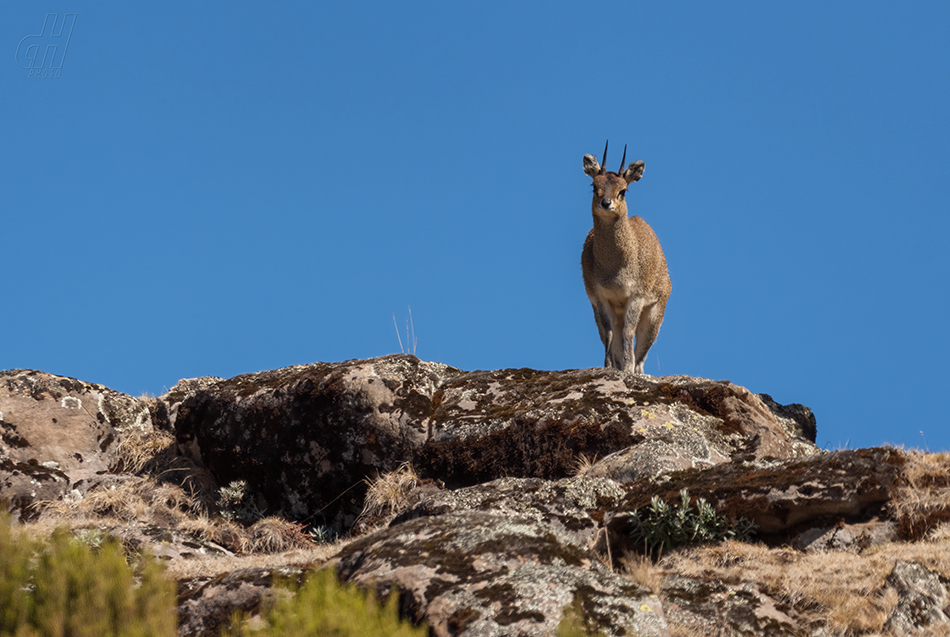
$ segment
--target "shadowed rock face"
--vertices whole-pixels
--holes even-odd
[[[401,355],[369,360],[300,366],[201,384],[198,389],[169,394],[169,422],[174,426],[181,451],[209,468],[221,483],[245,479],[271,509],[294,519],[313,519],[347,529],[359,513],[365,488],[362,481],[410,460],[422,476],[440,480],[451,487],[467,486],[506,476],[557,479],[572,474],[580,455],[600,459],[591,475],[627,481],[693,467],[709,467],[726,461],[805,456],[818,450],[802,431],[814,434],[813,419],[804,407],[792,412],[730,383],[683,377],[651,378],[602,369],[550,372],[522,369],[485,372],[467,372]]]
[[[6,500],[10,511],[17,517],[30,518],[37,513],[31,506],[37,501],[58,499],[74,491],[81,494],[99,483],[117,461],[116,449],[121,431],[133,427],[151,426],[148,409],[135,399],[102,386],[31,370],[0,371],[0,501]]]
[[[245,375],[212,383],[196,391],[170,396],[169,421],[174,427],[181,451],[211,470],[221,485],[243,478],[270,508],[292,519],[309,519],[343,528],[351,525],[361,507],[365,488],[363,480],[394,469],[411,458],[427,439],[426,425],[437,386],[459,371],[444,365],[420,362],[413,357],[391,357],[335,364],[316,364]]]

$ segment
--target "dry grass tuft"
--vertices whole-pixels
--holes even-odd
[[[802,552],[787,548],[770,548],[760,545],[728,541],[722,544],[679,551],[664,557],[658,565],[664,573],[676,574],[698,579],[715,579],[731,584],[754,583],[767,595],[787,603],[808,620],[826,625],[833,634],[854,635],[880,632],[898,604],[898,594],[885,582],[897,561],[917,562],[947,577],[950,573],[950,552],[947,544],[894,543],[871,548],[862,553],[840,552]]]
[[[212,517],[196,498],[179,486],[158,481],[153,478],[133,476],[125,476],[114,484],[94,489],[80,497],[40,503],[43,534],[48,536],[56,526],[78,529],[93,525],[104,530],[120,528],[130,523],[156,526],[186,534],[200,541],[212,543],[239,555],[255,552],[276,553],[289,550],[309,547],[312,542],[301,525],[276,517],[267,517],[248,527],[219,516]]]
[[[200,508],[192,496],[176,485],[159,482],[152,478],[132,476],[125,476],[115,483],[92,489],[82,496],[62,500],[41,502],[37,505],[47,517],[53,516],[68,520],[96,520],[104,517],[126,521],[138,521],[172,527]]]
[[[382,515],[394,516],[409,505],[409,495],[420,483],[419,477],[415,472],[410,463],[406,462],[393,471],[373,479],[367,478],[365,481],[369,488],[365,497],[363,510],[359,518],[370,518]]]
[[[125,473],[138,474],[151,462],[164,451],[174,445],[176,441],[172,434],[162,430],[144,426],[139,427],[133,426],[121,432],[119,443],[116,448],[117,457],[116,464],[110,469],[117,473]]]
[[[896,609],[898,602],[898,594],[893,588],[887,587],[881,589],[872,596],[864,598],[853,596],[843,593],[828,592],[822,602],[827,611],[828,624],[835,629],[848,634],[864,634],[878,632],[882,630],[892,612]]]
[[[241,555],[249,553],[253,547],[253,542],[245,528],[234,522],[218,517],[211,519],[206,513],[180,521],[177,529],[199,540],[221,546],[234,553]]]
[[[585,454],[578,454],[575,458],[572,465],[573,475],[579,477],[586,475],[591,468],[597,463],[597,456],[590,457]]]
[[[272,516],[263,518],[248,528],[248,535],[251,537],[252,552],[275,553],[281,552],[296,548],[303,548],[312,543],[303,529],[303,525],[287,521],[279,517]]]
[[[915,450],[905,451],[904,455],[906,459],[901,482],[896,488],[889,505],[893,516],[898,522],[902,537],[911,540],[920,540],[941,524],[950,522],[950,453],[926,453]]]
[[[661,590],[663,578],[662,573],[653,562],[650,558],[639,554],[627,553],[620,561],[623,567],[622,575],[627,578],[647,588],[652,592],[656,593]]]
[[[947,543],[950,539],[950,523],[942,523],[933,528],[927,536],[927,541],[932,542]]]

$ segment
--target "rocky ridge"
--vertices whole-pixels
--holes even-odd
[[[130,547],[150,547],[179,576],[181,635],[214,635],[235,609],[258,613],[276,572],[302,579],[308,569],[334,566],[340,577],[385,594],[398,589],[404,615],[429,625],[434,635],[554,635],[566,608],[577,602],[593,628],[608,635],[920,634],[949,624],[947,604],[950,561],[942,557],[950,512],[948,458],[888,448],[824,452],[815,445],[816,420],[802,405],[783,405],[730,383],[682,376],[652,378],[603,369],[551,372],[526,369],[469,372],[399,354],[376,359],[307,365],[238,376],[184,380],[159,398],[133,398],[94,384],[29,370],[0,371],[0,499],[21,524],[61,522],[118,536]],[[756,526],[755,541],[676,546],[664,542],[656,564],[641,557],[644,513],[666,502],[674,510],[685,489],[688,503],[709,503],[716,516],[705,521],[728,530],[741,522]],[[805,580],[843,556],[865,575],[836,580],[831,568],[821,584]],[[868,601],[858,612],[825,593],[836,585],[843,592],[859,580]],[[264,566],[227,567],[246,554],[270,554]],[[308,554],[309,539],[346,538]],[[773,562],[785,564],[785,581],[765,568]],[[801,565],[802,583],[787,580]]]

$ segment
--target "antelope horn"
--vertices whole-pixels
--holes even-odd
[[[602,173],[605,172],[605,165],[609,141],[608,139],[606,144],[605,142],[605,148],[602,161],[601,164],[601,168],[600,172]]]
[[[617,173],[623,175],[625,161],[626,149],[626,144],[625,144],[622,161],[621,164],[620,169]]]

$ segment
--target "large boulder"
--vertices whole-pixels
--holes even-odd
[[[36,515],[35,502],[59,499],[70,494],[77,498],[97,484],[118,462],[120,436],[128,429],[151,427],[149,407],[141,401],[99,385],[31,370],[0,371],[0,501],[4,501],[15,518],[30,518]]]
[[[403,354],[374,359],[300,366],[218,380],[209,379],[175,391],[163,398],[182,453],[209,468],[221,485],[244,479],[267,511],[348,529],[359,514],[366,488],[364,481],[411,461],[422,477],[440,480],[450,487],[470,486],[505,476],[559,479],[575,473],[580,458],[599,459],[590,476],[625,481],[657,476],[679,469],[707,467],[736,460],[800,457],[816,453],[814,419],[805,407],[783,407],[730,383],[683,377],[652,378],[603,369],[552,372],[523,369],[470,373]]]

